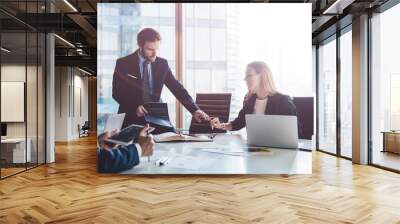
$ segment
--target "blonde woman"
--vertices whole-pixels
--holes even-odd
[[[243,107],[239,113],[238,117],[229,123],[221,123],[217,117],[210,120],[211,129],[216,128],[231,131],[239,130],[245,127],[245,114],[255,114],[278,115],[293,115],[297,116],[296,108],[289,96],[279,93],[276,89],[270,68],[266,63],[259,61],[255,61],[247,64],[245,79],[247,85],[248,91],[244,100]],[[300,123],[298,126],[300,131]]]

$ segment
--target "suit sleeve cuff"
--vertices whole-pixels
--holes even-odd
[[[141,146],[137,143],[135,143],[136,148],[138,153],[138,156],[140,159],[142,152]]]

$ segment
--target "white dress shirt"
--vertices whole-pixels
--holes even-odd
[[[256,99],[255,105],[254,108],[254,114],[265,114],[265,112],[268,100],[268,96],[267,98],[260,100],[261,99]]]

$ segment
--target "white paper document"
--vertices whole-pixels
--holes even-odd
[[[185,169],[194,170],[198,170],[204,167],[206,167],[215,162],[215,159],[209,158],[205,159],[201,157],[187,156],[178,156],[169,159],[167,166],[175,168]]]
[[[259,151],[260,147],[244,147],[243,150],[237,149],[239,150],[233,150],[221,148],[205,148],[201,149],[203,152],[214,153],[225,155],[236,156],[246,157],[248,156],[263,155],[272,154],[272,152],[268,149],[265,150],[267,151]],[[253,151],[253,150],[257,150],[258,151]]]

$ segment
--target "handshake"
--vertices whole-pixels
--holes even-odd
[[[194,119],[199,123],[203,122],[204,121],[208,121],[210,124],[212,130],[216,128],[217,129],[228,130],[228,131],[232,129],[231,124],[229,123],[221,123],[218,117],[211,117],[208,115],[203,111],[199,109],[200,110],[196,110],[193,114]],[[148,113],[148,111],[143,107],[145,106],[141,105],[137,108],[136,113],[136,115],[139,117],[143,117],[144,115]]]
[[[197,110],[197,111],[193,113],[194,118],[197,122],[201,123],[203,121],[208,121],[212,130],[217,129],[228,130],[228,131],[232,130],[232,125],[229,123],[221,123],[218,117],[212,117],[208,115],[203,111],[201,110]]]
[[[203,111],[199,109],[200,110],[197,110],[192,114],[196,121],[199,123],[203,121],[209,121],[210,119],[210,117]],[[136,112],[137,117],[142,117],[149,113],[147,109],[142,105],[141,105],[137,107]]]
[[[225,130],[229,130],[226,128],[230,125],[229,124],[221,123],[218,117],[211,117],[205,113],[205,112],[201,110],[197,110],[193,115],[195,120],[200,123],[200,122],[204,121],[208,121],[210,125],[212,130],[214,130],[214,128]]]

